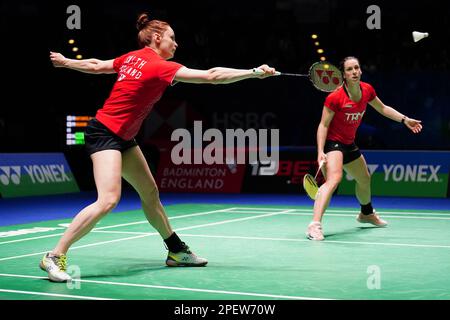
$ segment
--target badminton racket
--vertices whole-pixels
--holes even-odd
[[[306,192],[308,195],[312,200],[316,200],[317,195],[319,187],[318,186],[316,179],[318,175],[318,174],[322,167],[325,161],[321,161],[319,165],[319,167],[314,177],[310,174],[306,174],[303,179],[303,187]]]
[[[337,67],[330,63],[325,61],[320,61],[312,64],[307,74],[288,73],[280,72],[276,72],[275,75],[278,76],[304,77],[308,77],[316,89],[325,92],[331,92],[335,90],[341,86],[343,82],[343,77],[341,71]],[[254,69],[256,73],[261,74],[265,72],[259,69]]]

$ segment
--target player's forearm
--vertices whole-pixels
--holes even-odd
[[[405,115],[399,112],[393,108],[389,106],[384,106],[381,111],[380,113],[386,117],[392,120],[397,122],[401,122]]]
[[[66,57],[63,64],[65,68],[67,68],[81,72],[95,74],[100,72],[99,68],[100,60],[96,59],[81,59],[83,60],[67,59]]]
[[[208,70],[208,82],[214,84],[226,84],[236,82],[247,79],[256,77],[256,74],[253,69],[236,69],[230,68],[216,67]]]
[[[322,124],[319,124],[317,131],[317,147],[318,153],[322,153],[324,150],[325,143],[328,131],[328,127],[327,127],[321,123]]]

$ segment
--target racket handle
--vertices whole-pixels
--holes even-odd
[[[253,68],[252,70],[254,74],[259,75],[265,74],[266,73],[262,70],[258,68]],[[281,72],[277,71],[276,71],[274,75],[277,76],[281,75]]]
[[[323,166],[325,162],[323,159],[321,162],[320,160],[319,167],[319,168],[323,168],[321,167]]]
[[[319,166],[314,178],[315,179],[317,178],[318,174],[320,171],[325,162],[323,159],[321,162],[320,160]]]

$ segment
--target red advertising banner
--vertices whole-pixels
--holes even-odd
[[[240,193],[243,179],[246,167],[245,164],[239,165],[215,164],[183,164],[177,165],[172,162],[170,149],[160,149],[160,159],[157,171],[156,179],[160,192],[181,192],[194,193],[198,192],[211,193]]]

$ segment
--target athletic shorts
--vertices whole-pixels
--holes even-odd
[[[89,121],[85,131],[85,144],[88,155],[90,155],[96,152],[106,150],[117,150],[123,152],[132,147],[137,146],[137,142],[133,139],[128,141],[126,141],[116,135],[100,122],[94,118]]]
[[[331,151],[341,151],[343,154],[343,164],[346,164],[351,162],[357,159],[361,156],[361,153],[359,149],[356,145],[355,143],[349,144],[344,144],[340,142],[328,140],[326,140],[324,148],[324,153],[326,154]]]

